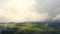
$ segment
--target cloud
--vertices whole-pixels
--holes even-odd
[[[37,10],[40,12],[48,12],[50,14],[48,15],[55,16],[60,13],[60,9],[59,11],[60,7],[60,0],[39,0],[38,5],[37,9],[38,8]],[[39,4],[39,2],[40,2],[40,3]]]
[[[37,10],[39,12],[47,12],[50,17],[49,20],[59,20],[60,8],[60,0],[38,0],[38,4],[37,7],[38,5]]]
[[[60,14],[56,15],[52,20],[54,21],[56,20],[60,21]]]
[[[1,9],[0,7],[0,21],[5,22],[12,22],[10,21],[14,22],[18,22],[31,21],[35,21],[33,22],[37,21],[41,21],[39,22],[43,21],[41,22],[47,21],[51,19],[55,19],[56,17],[60,12],[60,0],[2,0],[2,2],[0,2],[1,7],[0,5]],[[59,17],[58,16],[58,18],[59,18]],[[2,18],[3,18],[3,19],[2,20]]]
[[[42,22],[47,20],[49,16],[48,17],[48,13],[38,13],[35,9],[35,8],[37,5],[36,1],[34,0],[8,0],[4,5],[4,7],[2,8],[0,8],[0,17],[1,17],[0,21],[5,22],[20,22],[31,21],[35,22],[36,21],[42,21]],[[3,18],[3,19],[2,20],[2,18]]]

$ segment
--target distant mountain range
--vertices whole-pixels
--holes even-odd
[[[17,23],[11,22],[7,22],[6,24],[36,24],[42,25],[46,26],[44,25],[49,26],[51,26],[60,27],[60,21],[56,20],[55,21],[43,22],[21,22]],[[0,24],[4,24],[6,23],[0,23]]]

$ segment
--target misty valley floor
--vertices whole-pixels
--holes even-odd
[[[60,26],[58,26],[58,27],[54,25],[50,25],[46,26],[39,24],[18,24],[20,23],[13,25],[10,24],[10,27],[9,25],[5,26],[4,24],[0,24],[0,34],[60,34]]]

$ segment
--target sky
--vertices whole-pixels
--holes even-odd
[[[31,22],[29,21],[37,22],[35,21],[39,22],[43,22],[51,20],[60,20],[60,0],[0,0],[0,22]]]

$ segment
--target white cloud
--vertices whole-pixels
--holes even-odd
[[[3,17],[3,20],[1,18],[0,21],[3,21],[4,22],[5,21],[5,22],[10,22],[13,21],[13,22],[24,22],[24,21],[42,21],[42,22],[47,20],[49,16],[48,16],[48,13],[38,13],[37,11],[35,11],[35,7],[37,4],[35,0],[9,0],[5,3],[4,8],[0,8],[0,11],[1,13],[0,13],[1,17]],[[3,21],[3,20],[5,20]]]
[[[60,14],[59,14],[55,16],[52,20],[56,20],[60,21]]]
[[[10,21],[13,21],[13,22],[23,22],[23,21],[41,21],[44,22],[44,21],[48,21],[50,19],[50,16],[52,16],[51,18],[53,19],[56,19],[60,17],[57,17],[58,15],[57,14],[60,12],[59,8],[60,9],[60,4],[59,3],[60,1],[59,0],[39,0],[39,1],[38,0],[8,0],[7,2],[6,0],[3,0],[3,2],[2,3],[0,3],[1,6],[0,6],[1,8],[0,8],[0,21],[2,21],[2,22],[5,21],[5,22],[10,22]],[[56,17],[53,17],[53,16],[56,16]],[[2,19],[3,16],[3,19]],[[2,5],[2,4],[4,4]],[[49,15],[51,15],[49,16]],[[57,7],[58,6],[58,7]],[[57,16],[56,15],[57,15]]]

